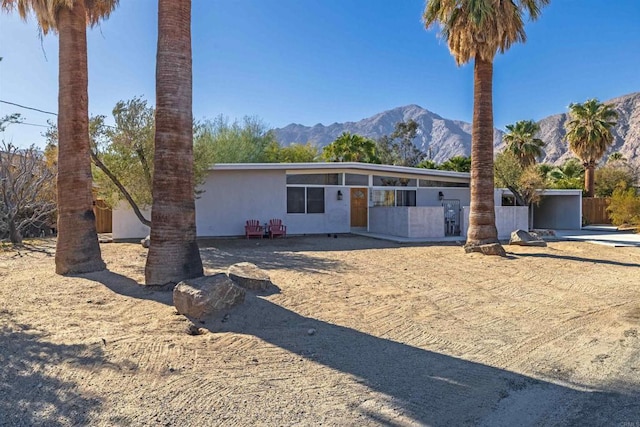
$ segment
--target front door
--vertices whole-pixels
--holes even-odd
[[[351,188],[350,193],[351,227],[367,227],[368,192],[368,188]]]

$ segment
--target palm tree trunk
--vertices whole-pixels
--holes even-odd
[[[58,216],[57,224],[58,234],[55,259],[57,274],[82,273],[102,270],[106,267],[102,259],[96,230],[95,217],[93,210],[92,181],[88,121],[88,80],[85,5],[83,1],[75,1],[73,8],[61,7],[58,16],[59,46],[59,71],[58,126],[59,136],[57,190]]]
[[[494,196],[493,149],[493,136],[492,83],[493,67],[492,62],[483,60],[476,57],[474,67],[474,108],[472,130],[471,163],[471,192],[469,225],[465,247],[466,251],[472,251],[479,246],[498,242],[495,221]]]
[[[585,181],[586,197],[594,197],[595,191],[595,161],[589,161],[584,164],[585,168]]]
[[[145,281],[147,285],[163,285],[203,275],[203,269],[196,237],[193,161],[192,95],[191,14],[191,0],[159,0],[157,64],[156,73],[156,115],[152,218],[150,246],[145,268]]]

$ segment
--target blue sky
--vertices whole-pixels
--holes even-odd
[[[425,3],[419,0],[193,0],[192,34],[194,78],[194,118],[213,118],[221,113],[232,119],[248,115],[257,116],[273,128],[295,123],[309,125],[358,120],[397,106],[417,104],[447,118],[472,121],[473,66],[457,67],[444,42],[437,37],[437,30],[426,31],[420,19]],[[494,124],[500,128],[521,119],[538,119],[565,111],[568,104],[594,97],[604,100],[640,90],[640,0],[553,0],[537,22],[527,24],[528,43],[514,46],[505,54],[496,56],[494,71]],[[141,95],[154,104],[157,0],[122,0],[109,19],[88,32],[90,114],[108,115],[117,101]],[[0,13],[0,99],[48,111],[57,112],[57,37],[49,34],[40,42],[34,18],[25,23],[13,15]],[[12,124],[1,137],[16,144],[44,146],[43,127]],[[0,117],[13,112],[21,112],[27,124],[44,125],[52,116],[0,103]]]

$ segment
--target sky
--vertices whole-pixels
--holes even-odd
[[[193,108],[194,119],[212,119],[221,114],[231,120],[254,115],[271,127],[283,127],[293,122],[309,126],[361,120],[383,111],[414,103],[446,118],[471,122],[473,101],[473,63],[458,67],[436,29],[426,30],[421,20],[424,0],[192,0]],[[640,90],[640,0],[552,0],[537,21],[526,24],[527,41],[494,58],[494,125],[499,128],[519,120],[537,120],[566,111],[569,104],[595,98],[603,101]],[[88,31],[89,79],[89,113],[110,116],[116,102],[140,96],[155,104],[155,58],[157,38],[157,0],[120,0],[120,5],[107,20]],[[21,20],[14,14],[0,12],[0,100],[52,112],[57,112],[58,38],[52,33],[40,39],[35,19]],[[44,127],[53,116],[0,102],[0,116],[21,112],[25,124],[10,125],[0,137],[19,146],[45,146]]]

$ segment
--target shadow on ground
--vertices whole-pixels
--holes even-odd
[[[49,374],[49,370],[55,370],[55,365],[62,363],[73,365],[80,371],[104,363],[103,353],[99,346],[50,344],[42,333],[32,330],[29,325],[17,323],[12,320],[12,312],[0,309],[0,425],[17,425],[24,426],[41,425],[52,426],[75,425],[88,425],[91,413],[101,410],[101,401],[97,398],[84,395],[75,382],[60,380]],[[20,382],[20,387],[13,386]]]
[[[520,254],[507,253],[510,255],[514,255],[516,259],[520,257],[527,258],[525,257],[540,258],[549,258],[562,259],[570,261],[574,261],[584,263],[588,263],[610,265],[625,267],[640,267],[640,264],[636,263],[628,263],[604,259],[598,259],[582,257],[570,256],[562,255],[551,253],[518,253]]]
[[[228,332],[251,335],[303,358],[352,376],[354,381],[382,394],[372,399],[351,399],[350,413],[357,413],[374,423],[385,425],[417,424],[426,425],[606,425],[640,420],[640,409],[637,404],[640,385],[611,383],[596,390],[585,386],[552,380],[545,381],[494,367],[430,351],[301,315],[271,302],[266,295],[248,292],[245,303],[234,309],[205,320],[206,328],[213,334]],[[171,293],[146,289],[130,279],[115,273],[103,272],[84,276],[103,283],[113,291],[131,297],[151,300],[171,305]],[[342,391],[338,386],[334,392],[339,395]]]

